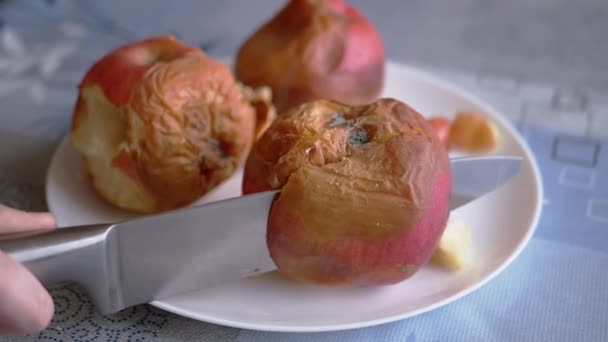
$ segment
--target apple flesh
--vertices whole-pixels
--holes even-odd
[[[293,280],[315,284],[351,286],[382,285],[397,283],[411,277],[432,255],[444,230],[449,214],[449,202],[451,190],[451,175],[448,154],[427,121],[411,107],[394,99],[381,99],[368,105],[352,106],[334,101],[320,100],[307,103],[292,109],[277,119],[254,146],[246,164],[242,188],[245,194],[273,189],[281,189],[281,193],[273,204],[268,219],[267,241],[270,253],[280,272]]]
[[[293,106],[315,99],[332,99],[351,104],[365,104],[376,100],[382,91],[385,71],[385,55],[383,43],[377,30],[357,9],[342,0],[291,0],[271,19],[250,36],[240,47],[236,58],[235,69],[236,76],[242,83],[255,87],[266,85],[272,87],[274,102],[280,114]]]
[[[449,148],[474,153],[488,153],[497,149],[500,143],[500,135],[498,129],[491,119],[476,112],[458,112],[450,127],[449,136],[447,141]]]
[[[438,245],[431,258],[431,262],[447,270],[454,271],[468,268],[472,262],[472,230],[462,220],[454,219],[449,221]]]

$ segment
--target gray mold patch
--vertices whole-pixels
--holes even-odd
[[[360,145],[364,144],[368,142],[368,136],[367,131],[361,128],[355,128],[349,132],[349,143],[352,145]]]
[[[333,114],[332,113],[331,120],[328,125],[328,128],[333,128],[345,126],[353,126],[354,124],[354,120],[350,119],[349,121],[345,118],[343,113],[337,112]]]

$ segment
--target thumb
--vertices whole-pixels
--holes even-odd
[[[5,254],[0,251],[0,334],[29,334],[38,332],[44,330],[50,322],[54,312],[54,304],[49,294],[33,275],[23,266],[15,261]]]
[[[41,230],[52,229],[56,227],[56,222],[54,216],[49,213],[35,213],[27,212],[15,209],[2,205],[0,205],[0,234],[5,234],[21,232],[32,230]]]

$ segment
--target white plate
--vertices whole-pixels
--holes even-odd
[[[200,320],[229,326],[261,330],[302,332],[337,330],[369,326],[398,320],[428,311],[451,302],[475,290],[501,272],[520,252],[532,235],[539,217],[543,190],[537,164],[527,145],[510,124],[492,108],[462,91],[415,69],[393,63],[388,64],[385,95],[405,101],[425,115],[443,114],[449,116],[462,109],[482,112],[496,122],[502,135],[502,145],[496,153],[525,156],[520,174],[504,187],[452,213],[452,217],[462,218],[473,230],[475,262],[470,269],[459,272],[446,272],[428,265],[408,280],[396,285],[369,289],[342,289],[308,286],[288,281],[275,274],[241,281],[214,289],[190,293],[151,303],[155,306],[177,314]],[[56,216],[59,224],[63,226],[113,221],[131,216],[106,204],[97,197],[87,182],[79,157],[65,140],[57,150],[49,170],[47,186],[47,198],[50,209]],[[206,202],[240,195],[240,172],[199,202]]]

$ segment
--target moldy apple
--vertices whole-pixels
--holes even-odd
[[[233,174],[246,158],[256,134],[256,126],[266,128],[266,123],[256,122],[256,118],[269,119],[273,116],[261,99],[248,93],[255,101],[255,107],[265,111],[259,116],[227,66],[209,57],[199,49],[185,44],[170,36],[161,36],[130,43],[119,47],[101,58],[89,69],[79,85],[77,102],[74,110],[71,134],[72,144],[83,157],[88,176],[97,192],[108,202],[118,207],[140,213],[158,212],[190,204]]]
[[[246,163],[242,188],[245,194],[275,189],[282,189],[269,214],[267,240],[270,254],[282,274],[299,281],[328,285],[375,285],[392,284],[407,279],[429,260],[441,237],[448,219],[451,190],[451,174],[448,153],[429,122],[405,103],[392,99],[381,99],[367,105],[354,106],[335,101],[317,100],[300,105],[279,116],[255,144]]]

